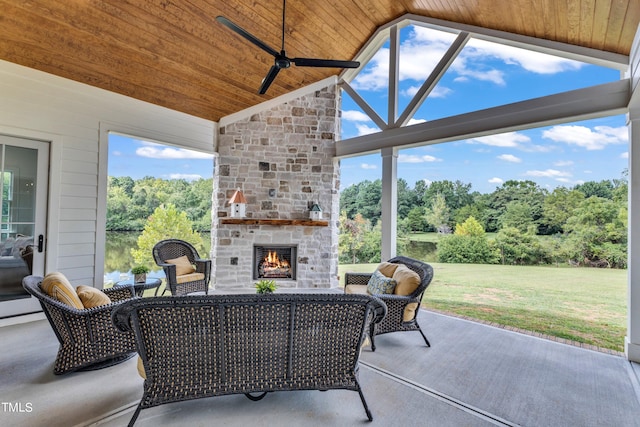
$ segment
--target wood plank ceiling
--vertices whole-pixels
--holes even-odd
[[[338,73],[340,69],[295,67],[281,71],[265,96],[256,94],[261,82],[273,63],[273,58],[216,21],[216,15],[223,15],[276,49],[280,50],[282,3],[278,0],[29,0],[0,0],[0,59],[12,62],[207,119],[216,121],[225,116]],[[557,41],[628,55],[640,20],[640,1],[633,0],[288,0],[285,48],[289,56],[341,59],[353,59],[379,26],[408,13]]]

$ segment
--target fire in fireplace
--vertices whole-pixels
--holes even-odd
[[[253,263],[254,279],[288,279],[295,280],[296,274],[297,247],[286,245],[271,245],[267,246],[254,246],[254,252]]]

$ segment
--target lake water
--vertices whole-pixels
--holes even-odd
[[[141,232],[106,232],[106,239],[104,277],[104,284],[114,284],[119,281],[133,278],[130,269],[135,263],[131,254],[131,248],[137,248],[137,239]],[[437,261],[437,247],[435,243],[427,242],[409,241],[406,246],[404,253],[398,254],[429,262],[433,262]],[[205,253],[199,255],[205,257],[209,255],[211,245],[210,233],[200,232],[205,249]],[[152,270],[147,277],[165,279],[164,271],[154,264],[149,266]]]
[[[106,234],[105,260],[104,271],[104,285],[113,284],[119,281],[133,278],[130,269],[135,263],[130,249],[137,247],[137,240],[141,232],[107,232]],[[202,239],[205,252],[199,255],[203,257],[208,257],[211,245],[210,232],[201,232]],[[158,278],[163,279],[165,276],[163,270],[154,264],[148,266],[152,271],[146,275],[152,278]]]

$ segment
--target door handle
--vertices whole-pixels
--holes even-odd
[[[37,249],[39,253],[42,253],[44,248],[43,246],[44,242],[44,238],[42,234],[38,236],[38,242]]]

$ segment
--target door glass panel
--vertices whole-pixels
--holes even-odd
[[[22,287],[22,278],[32,273],[33,263],[34,242],[36,211],[36,188],[38,153],[36,149],[26,148],[0,144],[0,186],[2,190],[2,208],[0,220],[0,301],[29,297]]]

